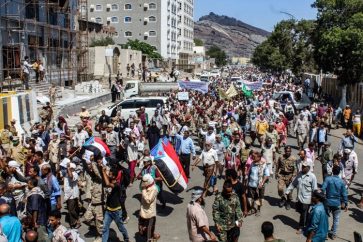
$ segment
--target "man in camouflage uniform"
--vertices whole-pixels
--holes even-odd
[[[7,123],[4,127],[4,129],[0,131],[0,138],[2,142],[2,146],[5,150],[5,151],[9,153],[10,149],[12,134],[10,131],[10,127]]]
[[[213,204],[213,219],[220,237],[220,241],[225,242],[237,242],[240,234],[240,228],[242,225],[242,212],[239,199],[237,195],[233,191],[232,183],[230,180],[226,180],[224,184],[222,193],[217,195]]]
[[[10,147],[10,151],[9,156],[23,166],[23,168],[25,168],[25,164],[27,160],[28,153],[28,149],[27,149],[20,143],[19,138],[19,137],[15,136],[17,137],[13,137],[12,144],[13,142],[11,149]]]
[[[324,181],[327,175],[328,177],[327,164],[328,162],[333,160],[333,150],[331,148],[331,144],[329,142],[325,142],[323,148],[322,154],[320,158],[320,161],[322,165],[322,171]]]
[[[51,136],[51,139],[48,146],[49,158],[49,159],[55,166],[57,170],[59,168],[60,152],[60,139],[59,139],[57,134],[55,133],[54,132]]]
[[[91,156],[90,159],[86,159],[86,162],[88,162],[86,170],[87,172],[86,177],[87,183],[86,194],[86,198],[90,199],[89,205],[84,215],[85,223],[90,224],[94,219],[98,235],[95,241],[101,241],[101,238],[103,226],[103,207],[105,198],[102,184],[102,180],[101,173],[98,168],[96,163],[93,160],[93,156]]]
[[[279,157],[276,168],[276,177],[278,180],[278,193],[281,198],[279,205],[281,207],[285,206],[288,211],[291,207],[291,203],[292,197],[291,193],[288,195],[287,200],[284,194],[285,189],[289,186],[293,179],[296,175],[297,174],[296,159],[295,157],[291,155],[291,147],[287,146],[285,148],[285,154],[284,154],[280,157]]]

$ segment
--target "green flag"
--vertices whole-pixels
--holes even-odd
[[[252,97],[253,97],[253,93],[252,90],[251,90],[244,84],[242,84],[242,91],[245,96],[249,98]]]

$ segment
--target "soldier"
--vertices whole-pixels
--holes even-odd
[[[213,204],[213,219],[220,237],[220,241],[225,242],[237,242],[240,234],[240,228],[242,225],[242,212],[239,199],[237,195],[233,192],[233,188],[232,183],[229,179],[224,182],[222,193],[217,195]]]
[[[13,135],[12,134],[10,131],[10,127],[7,123],[5,126],[4,124],[4,129],[0,131],[0,138],[2,142],[2,147],[3,147],[5,151],[9,153],[10,149],[11,140]]]
[[[329,142],[325,142],[325,143],[322,149],[322,154],[320,158],[320,161],[322,165],[322,170],[323,178],[325,181],[326,176],[328,176],[327,165],[328,162],[333,160],[333,150],[331,148],[331,144]]]
[[[14,136],[18,136],[18,133],[15,126],[16,122],[16,121],[17,120],[13,119],[10,121],[11,125],[10,123],[10,128],[9,130],[12,134]]]
[[[303,149],[305,143],[306,143],[309,131],[309,122],[305,119],[303,114],[300,114],[299,118],[296,122],[295,125],[294,132],[297,133],[297,139],[298,147],[301,149]]]
[[[281,198],[279,205],[281,207],[285,206],[285,207],[288,211],[291,207],[292,194],[291,193],[287,196],[287,200],[284,194],[284,190],[288,187],[297,173],[296,163],[296,159],[295,157],[291,155],[291,147],[287,146],[285,148],[285,154],[282,155],[278,160],[276,170],[276,179],[278,179],[278,193]]]
[[[10,151],[9,156],[23,166],[24,169],[27,159],[28,149],[27,149],[23,146],[19,140],[19,137],[15,136],[17,137],[13,137],[12,144],[13,142],[11,149],[10,147]]]
[[[60,140],[58,137],[57,133],[53,133],[51,136],[51,138],[50,142],[48,146],[49,155],[49,159],[53,165],[54,167],[55,165],[56,169],[57,171],[59,167],[60,149]]]
[[[89,190],[89,195],[86,191],[86,197],[90,198],[90,202],[86,211],[84,215],[85,223],[90,224],[94,219],[97,231],[97,236],[95,241],[101,241],[101,238],[103,226],[103,207],[105,198],[104,195],[104,190],[103,190],[101,174],[98,168],[96,163],[94,161],[93,155],[90,155],[90,157],[85,159],[86,161],[86,173],[87,171],[86,177],[88,177],[87,182],[87,186],[86,190]]]
[[[55,84],[51,84],[53,85],[49,88],[48,92],[51,106],[55,107],[53,106],[55,106],[56,98],[56,88]]]
[[[120,145],[118,134],[118,133],[113,130],[113,125],[111,124],[110,123],[107,127],[106,139],[105,141],[108,146],[110,150],[111,155],[110,158],[115,159],[117,159],[117,152]]]

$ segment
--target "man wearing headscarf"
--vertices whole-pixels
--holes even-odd
[[[158,190],[155,184],[154,178],[149,174],[145,174],[142,178],[141,187],[142,191],[141,192],[141,204],[139,218],[139,231],[141,235],[147,237],[147,241],[154,240],[158,240],[161,236],[157,233],[155,233],[156,215],[156,201]]]
[[[210,231],[209,227],[209,223],[207,215],[204,209],[203,209],[205,205],[205,201],[203,197],[203,190],[197,189],[192,192],[191,201],[188,205],[186,215],[187,219],[187,223],[190,241],[194,242],[213,241],[217,241],[216,236]]]

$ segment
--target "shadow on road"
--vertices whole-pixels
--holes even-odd
[[[264,199],[268,202],[270,206],[278,206],[280,201],[280,199],[273,197],[269,196],[265,196],[265,197]]]
[[[363,211],[359,209],[355,208],[351,208],[349,210],[352,212],[349,216],[356,220],[358,222],[363,223]]]
[[[109,240],[107,241],[114,242],[120,242],[124,240],[120,240],[117,235],[116,231],[114,229],[110,228],[109,236]]]
[[[272,218],[275,220],[279,220],[286,225],[292,227],[290,228],[297,229],[298,227],[298,222],[295,220],[287,216],[283,215],[277,215]]]

